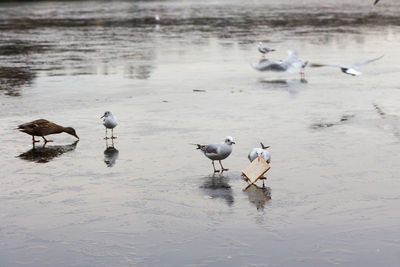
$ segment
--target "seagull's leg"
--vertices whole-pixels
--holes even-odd
[[[35,144],[36,142],[40,142],[40,140],[35,140],[34,135],[32,135],[32,143]]]
[[[305,76],[304,69],[302,69],[300,73],[300,77],[301,81],[304,81],[305,80]]]
[[[48,140],[43,136],[42,135],[43,140],[44,138],[45,144],[49,142],[53,142],[53,140]]]
[[[106,139],[108,139],[107,134],[107,128],[105,128],[106,134],[106,135],[104,139],[108,140]]]
[[[112,131],[112,135],[111,139],[114,139],[118,137],[114,137],[113,134],[113,128],[111,129]]]
[[[222,165],[221,160],[219,160],[220,165],[222,169],[222,173],[223,171],[227,171],[230,169],[225,169]]]
[[[216,173],[220,171],[216,169],[214,164],[214,160],[212,160],[212,164],[214,169],[214,173]]]

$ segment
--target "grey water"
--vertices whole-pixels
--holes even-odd
[[[317,0],[250,1],[228,0],[186,1],[156,1],[13,1],[0,3],[0,134],[2,141],[0,148],[0,266],[378,266],[398,266],[400,261],[400,153],[400,64],[400,2],[384,0],[373,8],[372,1]],[[349,64],[385,55],[382,59],[359,68],[363,74],[356,77],[343,74],[338,67],[306,68],[304,80],[295,74],[256,71],[250,66],[263,58],[256,49],[260,40],[275,50],[266,57],[274,61],[285,58],[287,49],[296,50],[300,58],[319,64]],[[54,143],[31,145],[31,137],[14,129],[17,125],[39,118],[74,127],[80,137],[79,141],[66,134],[50,136]],[[262,182],[249,186],[241,177],[241,170],[248,165],[247,153],[261,142],[270,146],[272,161],[264,188]],[[190,144],[222,142],[228,134],[236,140],[233,152],[222,164],[230,171],[213,175],[211,162]],[[113,133],[118,137],[113,142],[104,140],[105,130],[100,119],[105,110],[112,110],[119,122]]]

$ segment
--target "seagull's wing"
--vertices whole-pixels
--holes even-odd
[[[368,64],[377,60],[381,59],[384,55],[381,56],[373,59],[372,59],[360,62],[355,63],[350,66],[351,67],[357,67]]]
[[[336,64],[323,64],[317,63],[313,63],[309,65],[311,66],[309,67],[337,67],[342,68],[347,67],[342,65]]]
[[[284,71],[287,69],[282,66],[282,62],[278,62],[266,60],[262,60],[264,61],[261,61],[257,64],[253,64],[252,67],[260,71]]]
[[[282,61],[282,65],[285,70],[290,73],[299,73],[303,67],[304,68],[307,64],[308,62],[302,60],[298,57],[296,52],[293,50],[288,50],[288,57]]]
[[[217,154],[219,149],[217,149],[221,146],[218,144],[208,144],[210,145],[205,145],[204,148],[203,152],[204,151],[206,153]]]
[[[304,64],[305,63],[300,60],[298,60],[293,62],[289,65],[289,66],[286,71],[290,73],[299,73],[303,67]]]

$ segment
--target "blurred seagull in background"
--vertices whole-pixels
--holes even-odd
[[[258,47],[258,51],[264,55],[270,52],[276,51],[273,49],[271,49],[267,47],[261,42],[259,42]]]
[[[113,136],[113,128],[114,128],[118,125],[117,121],[115,117],[111,111],[105,111],[104,115],[100,117],[100,119],[103,118],[103,125],[105,126],[106,130],[106,137],[103,139],[108,139],[107,133],[107,129],[111,129],[112,133],[111,139],[115,139],[116,137]]]
[[[377,60],[381,59],[384,55],[381,56],[373,59],[372,59],[355,63],[350,65],[330,64],[321,64],[315,63],[310,65],[310,67],[326,67],[324,66],[332,67],[336,67],[340,68],[343,73],[355,76],[363,74],[355,69],[355,68],[368,64]]]
[[[375,0],[374,5],[375,5],[381,0]]]
[[[231,136],[227,136],[224,142],[213,144],[204,145],[200,144],[194,144],[198,147],[196,148],[199,149],[203,152],[205,156],[212,160],[212,164],[214,169],[214,173],[219,172],[220,172],[220,171],[216,169],[214,164],[214,160],[218,160],[220,164],[221,168],[221,172],[225,171],[229,171],[222,166],[221,160],[225,159],[226,158],[231,154],[232,150],[232,144],[236,144]]]
[[[252,161],[260,156],[268,163],[272,162],[271,161],[271,155],[269,151],[267,149],[271,146],[264,146],[263,143],[259,143],[261,144],[261,148],[253,148],[248,155],[248,159],[249,159],[251,163]]]
[[[263,71],[285,72],[294,73],[299,73],[303,76],[304,75],[303,70],[306,66],[307,66],[308,62],[303,60],[298,57],[296,52],[292,50],[288,50],[288,57],[285,59],[277,61],[261,60],[258,64],[254,64],[252,65],[256,70]]]

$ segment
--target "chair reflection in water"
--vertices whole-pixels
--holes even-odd
[[[255,184],[250,184],[242,191],[247,194],[249,201],[255,205],[258,211],[260,211],[264,210],[264,207],[267,202],[271,199],[271,189],[268,187],[260,187]]]

